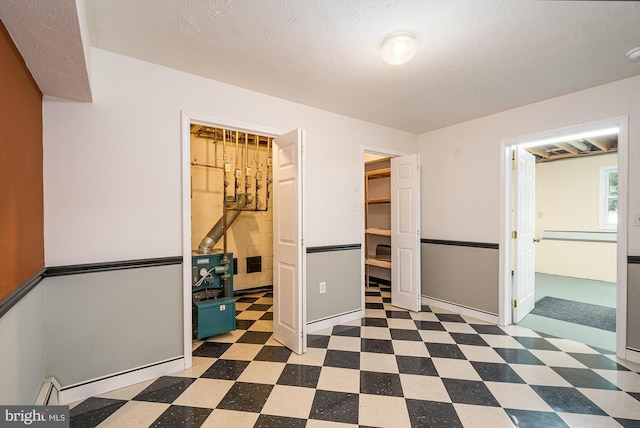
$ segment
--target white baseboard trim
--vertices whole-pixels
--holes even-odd
[[[61,388],[59,382],[53,377],[49,377],[44,379],[43,383],[40,390],[35,402],[35,405],[45,406],[48,405],[56,405],[60,404],[59,395]]]
[[[63,388],[59,395],[60,404],[68,404],[94,396],[125,387],[157,377],[166,375],[184,370],[185,366],[185,360],[182,356],[181,358],[158,363],[151,366],[146,366],[119,374],[115,374],[105,378],[100,378],[79,384]]]
[[[364,318],[365,314],[365,311],[361,309],[353,312],[346,313],[332,317],[308,323],[307,322],[306,329],[307,333],[311,333],[327,328],[331,327],[348,322],[358,319]]]
[[[626,348],[625,353],[624,359],[628,361],[640,364],[640,351],[634,349]]]
[[[422,296],[421,298],[422,304],[432,306],[454,312],[467,316],[475,318],[479,320],[494,324],[499,324],[499,316],[463,306],[433,298]]]

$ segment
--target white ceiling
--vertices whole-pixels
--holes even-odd
[[[415,0],[87,0],[86,8],[92,46],[349,116],[416,133],[424,132],[523,105],[640,74],[640,62],[629,62],[624,53],[640,44],[640,2],[620,1]],[[420,43],[416,57],[407,65],[393,67],[382,62],[379,52],[381,41],[397,29],[415,33]]]

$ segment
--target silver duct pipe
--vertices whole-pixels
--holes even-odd
[[[204,237],[199,245],[198,254],[210,254],[214,246],[225,234],[225,215],[223,215],[210,230],[205,237]],[[228,209],[226,212],[226,228],[228,230],[238,217],[245,205],[245,197],[244,199],[241,194],[236,209]]]
[[[586,152],[590,149],[588,145],[581,141],[577,140],[570,140],[572,141],[567,141],[567,143],[576,148],[582,152]]]

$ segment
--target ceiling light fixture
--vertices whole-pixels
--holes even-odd
[[[415,55],[417,50],[417,41],[414,35],[405,32],[395,33],[384,39],[381,48],[382,59],[389,64],[394,65],[400,65],[405,63],[412,59]]]
[[[638,47],[636,47],[628,51],[626,55],[631,61],[640,61],[640,46]]]

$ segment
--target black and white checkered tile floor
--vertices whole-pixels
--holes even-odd
[[[298,356],[272,339],[272,295],[266,291],[237,298],[238,330],[203,341],[194,341],[193,368],[85,400],[71,407],[71,427],[200,427],[437,427],[640,427],[640,365],[616,359],[614,355],[569,340],[543,336],[518,326],[500,327],[435,308],[424,307],[421,313],[411,313],[391,306],[389,289],[372,287],[366,290],[366,318],[308,335],[308,353]]]

